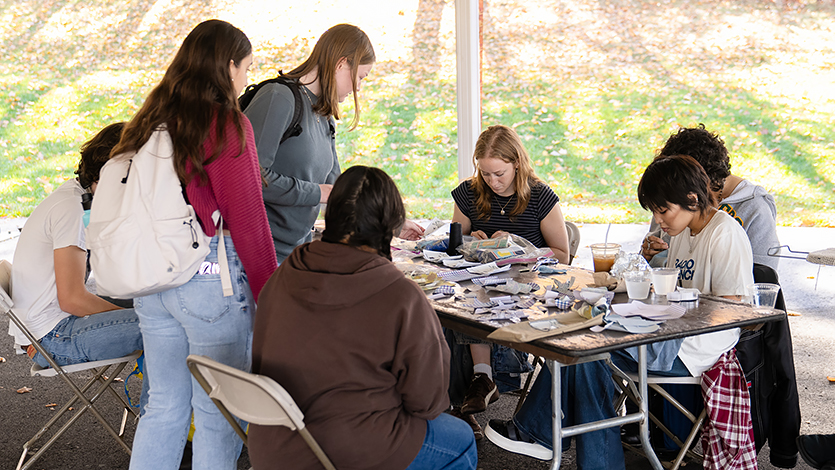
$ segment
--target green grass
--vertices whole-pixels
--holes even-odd
[[[723,137],[731,153],[732,171],[768,188],[776,197],[779,224],[835,226],[835,129],[835,95],[831,89],[835,61],[833,7],[817,4],[778,13],[766,1],[718,2],[708,11],[683,0],[661,5],[637,0],[628,12],[609,9],[606,2],[585,6],[609,22],[575,20],[560,2],[546,1],[534,7],[514,0],[491,2],[486,13],[482,127],[500,123],[513,126],[522,138],[539,174],[559,194],[566,217],[579,222],[641,222],[649,218],[635,200],[636,183],[655,152],[678,127],[702,123]],[[0,27],[5,52],[0,61],[0,216],[26,216],[53,189],[73,175],[80,145],[108,122],[129,119],[161,74],[181,40],[195,22],[210,15],[224,17],[205,4],[191,6],[174,17],[160,16],[160,24],[145,27],[144,3],[30,1],[0,0],[0,12],[8,21]],[[382,57],[362,89],[362,125],[350,133],[343,127],[337,133],[337,148],[343,168],[357,164],[380,166],[396,179],[412,218],[452,217],[451,191],[457,184],[457,143],[453,49],[431,17],[452,14],[451,2],[439,3],[415,21],[415,60],[392,60]],[[251,81],[267,78],[305,58],[313,41],[303,36],[256,42],[257,62]],[[87,8],[101,12],[57,40],[53,36],[57,17]],[[550,9],[561,14],[560,21],[534,23],[523,15],[544,16],[537,8]],[[349,117],[353,112],[350,98],[344,107]],[[674,11],[679,23],[668,22]]]

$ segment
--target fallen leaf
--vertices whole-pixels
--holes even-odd
[[[6,359],[4,357],[0,356],[0,363],[5,363],[6,361]]]
[[[27,393],[32,391],[32,388],[24,386],[25,387],[23,387],[19,389],[15,391],[20,394]]]

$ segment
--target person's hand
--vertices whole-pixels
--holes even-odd
[[[667,243],[660,238],[655,236],[647,236],[644,240],[641,247],[641,253],[647,261],[648,261],[657,254],[669,248]]]
[[[424,229],[420,225],[413,221],[406,219],[398,235],[399,238],[412,241],[420,239],[424,233]]]
[[[476,239],[480,240],[484,240],[489,238],[484,231],[478,230],[471,232],[471,234],[470,235]]]
[[[320,204],[324,204],[328,202],[328,199],[333,187],[333,185],[329,184],[319,184],[321,196],[320,194]]]
[[[510,235],[508,232],[502,231],[501,230],[494,232],[494,233],[491,238],[495,239],[503,237],[506,237]]]

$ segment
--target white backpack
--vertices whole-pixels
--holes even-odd
[[[204,233],[191,205],[186,204],[173,161],[173,145],[168,131],[162,128],[154,131],[151,137],[137,152],[117,155],[105,164],[100,173],[100,177],[92,204],[89,224],[86,230],[87,245],[91,252],[90,263],[99,294],[115,298],[133,298],[160,292],[185,284],[195,275],[210,250],[208,238]]]

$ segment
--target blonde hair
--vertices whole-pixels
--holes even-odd
[[[477,218],[485,220],[489,220],[491,212],[491,203],[494,197],[493,191],[485,181],[478,167],[478,161],[485,158],[498,158],[507,163],[512,163],[516,168],[514,183],[517,200],[515,205],[509,214],[510,218],[517,216],[524,212],[530,200],[532,187],[542,182],[533,169],[530,158],[518,135],[512,128],[502,125],[495,125],[489,127],[481,133],[476,143],[473,158],[475,169],[475,175],[469,179],[475,195]]]
[[[373,47],[367,35],[358,27],[348,24],[339,24],[330,28],[320,36],[310,56],[300,65],[286,74],[287,77],[299,79],[316,69],[321,90],[319,99],[313,107],[314,112],[326,117],[332,116],[339,121],[340,115],[335,72],[338,64],[344,57],[351,68],[351,73],[355,111],[349,129],[353,129],[358,125],[360,117],[360,106],[357,94],[358,69],[360,65],[375,64],[376,58]]]

